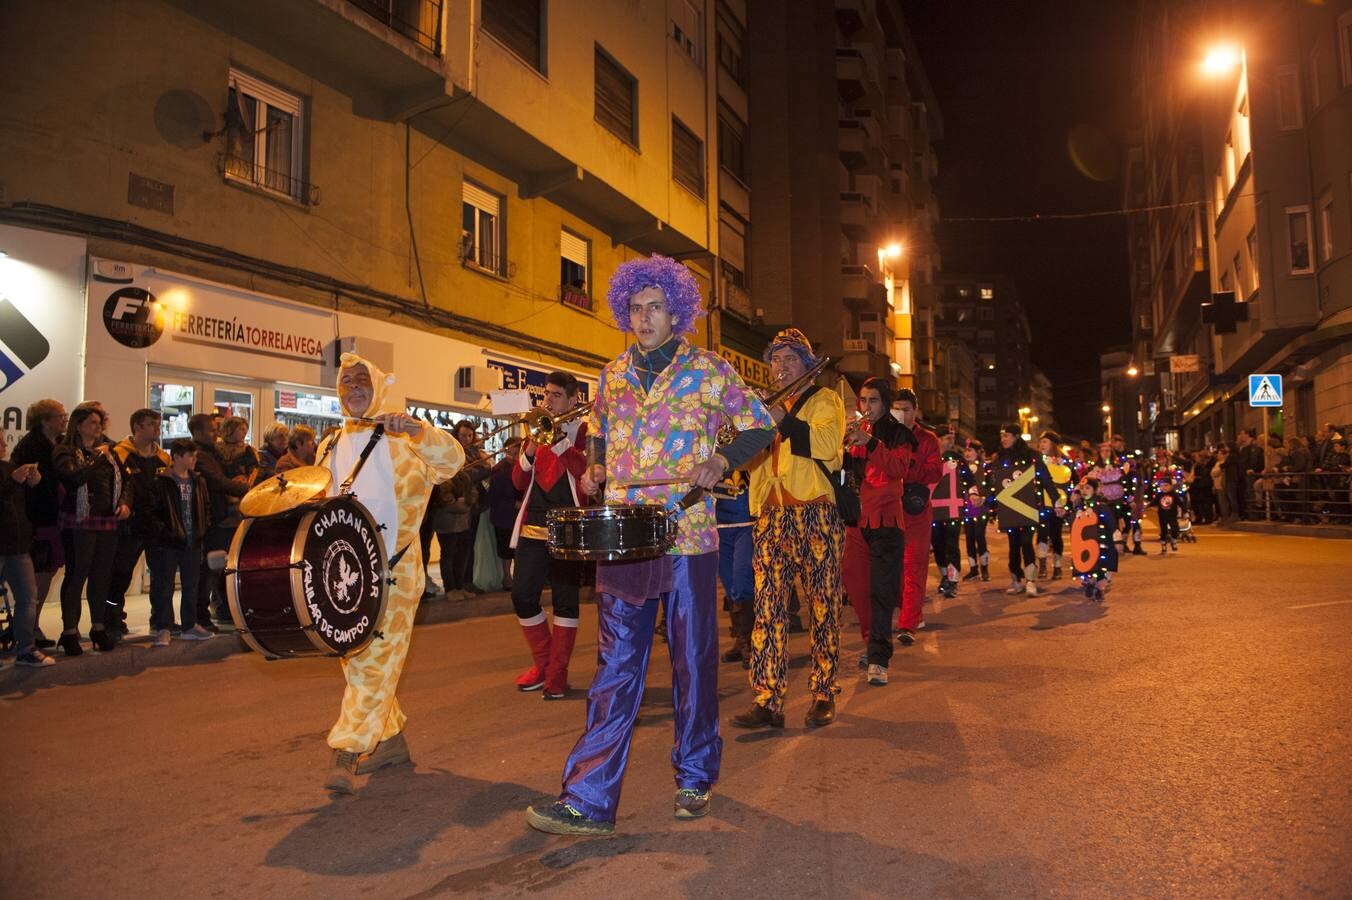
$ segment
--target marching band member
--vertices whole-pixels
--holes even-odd
[[[942,472],[939,443],[935,433],[919,423],[917,418],[918,400],[913,390],[902,388],[897,391],[892,407],[892,415],[914,434],[918,444],[912,451],[905,474],[902,503],[904,529],[906,533],[903,587],[898,624],[897,640],[905,647],[915,642],[915,631],[923,627],[923,604],[928,573],[933,515],[930,492]]]
[[[643,694],[658,607],[666,607],[668,648],[672,666],[675,738],[672,756],[676,788],[674,811],[679,819],[706,815],[721,762],[718,703],[717,541],[712,499],[706,495],[683,512],[674,545],[657,559],[597,564],[598,666],[588,697],[586,727],[566,762],[561,793],[556,803],[526,810],[528,824],[540,831],[576,835],[612,833],[634,727]],[[655,503],[673,510],[690,485],[707,490],[770,443],[774,422],[765,406],[721,356],[693,346],[682,336],[702,313],[699,289],[691,272],[678,261],[656,255],[623,262],[612,277],[607,298],[618,326],[635,334],[636,343],[603,369],[589,420],[589,458],[605,460],[591,465],[579,481],[586,494],[604,484],[607,503]],[[727,447],[717,445],[717,430],[726,422],[740,433]],[[687,480],[681,485],[633,485],[633,481]]]
[[[859,410],[864,419],[852,422],[845,434],[846,463],[851,469],[858,484],[861,514],[857,525],[846,528],[843,580],[868,646],[859,664],[866,666],[868,683],[877,687],[888,684],[888,664],[892,655],[891,619],[900,598],[905,539],[901,502],[905,475],[913,451],[918,442],[911,430],[889,414],[893,400],[891,383],[876,376],[865,381],[858,393]]]
[[[959,534],[963,531],[963,523],[960,509],[957,515],[943,516],[936,505],[931,530],[931,541],[936,567],[940,574],[939,594],[949,598],[955,598],[961,560],[958,547]],[[934,430],[939,442],[941,469],[941,479],[946,479],[952,471],[957,490],[953,499],[964,504],[968,489],[972,486],[972,475],[963,457],[954,447],[954,431],[949,425],[938,425]]]
[[[1051,484],[1051,490],[1044,491],[1040,520],[1037,529],[1037,541],[1036,550],[1039,578],[1047,579],[1049,552],[1052,559],[1051,580],[1061,579],[1064,548],[1063,535],[1065,519],[1069,511],[1074,474],[1070,462],[1062,456],[1061,436],[1055,432],[1045,430],[1039,438],[1039,450]]]
[[[796,395],[786,397],[770,411],[778,426],[769,449],[751,468],[750,510],[755,517],[754,538],[755,608],[750,680],[755,699],[750,709],[731,720],[739,728],[783,727],[787,669],[788,602],[797,587],[808,607],[813,665],[808,686],[814,700],[805,719],[808,728],[826,726],[834,721],[839,649],[838,611],[841,597],[841,559],[844,534],[829,473],[841,469],[845,411],[839,394],[829,388],[807,385]],[[779,332],[764,353],[776,384],[787,385],[804,376],[818,362],[805,335],[794,327]]]
[[[984,582],[989,581],[989,554],[986,534],[990,510],[984,491],[989,477],[988,466],[984,456],[984,445],[974,438],[968,441],[962,453],[970,479],[966,492],[962,513],[962,523],[969,570],[962,580],[971,581],[979,578]]]
[[[394,696],[409,647],[414,617],[425,581],[418,533],[434,485],[452,478],[465,461],[461,444],[440,429],[425,426],[401,412],[379,412],[386,390],[394,381],[370,362],[350,352],[340,356],[338,395],[346,416],[374,418],[384,429],[384,435],[351,487],[381,527],[390,561],[390,582],[385,608],[376,625],[377,637],[361,651],[341,660],[346,686],[339,717],[327,736],[334,755],[324,787],[338,793],[353,793],[354,776],[410,760],[403,732],[406,717]],[[334,486],[352,470],[362,452],[373,440],[373,423],[348,419],[319,450],[334,474]]]
[[[715,504],[719,552],[719,579],[722,584],[731,621],[731,629],[735,644],[720,658],[723,663],[741,662],[744,669],[749,669],[751,662],[751,637],[754,626],[754,610],[755,584],[753,566],[753,531],[746,471],[737,471],[730,477],[735,494],[716,497]]]
[[[564,435],[551,446],[541,446],[527,437],[512,469],[513,484],[524,498],[516,519],[510,545],[515,551],[516,568],[512,590],[512,603],[532,657],[532,665],[516,679],[517,689],[526,692],[542,689],[544,700],[562,699],[568,690],[567,673],[578,628],[580,593],[590,563],[552,558],[548,549],[547,513],[550,509],[582,506],[577,484],[586,467],[584,452],[587,425],[578,418],[559,426]],[[560,417],[577,407],[580,384],[572,374],[554,371],[547,376],[544,391],[544,410],[552,417]],[[546,582],[550,585],[553,614],[553,632],[539,602]]]

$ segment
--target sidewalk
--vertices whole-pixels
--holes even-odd
[[[1219,526],[1224,529],[1256,533],[1336,539],[1352,539],[1352,526],[1328,524],[1296,524],[1279,522],[1240,520]]]
[[[17,692],[26,694],[47,687],[90,682],[137,674],[149,668],[192,665],[215,662],[232,655],[250,651],[232,628],[223,625],[221,635],[205,641],[186,641],[175,638],[168,647],[153,647],[148,629],[149,601],[147,594],[129,595],[126,602],[127,620],[131,630],[110,653],[98,653],[89,646],[87,612],[80,631],[85,652],[78,657],[67,657],[57,648],[47,651],[56,661],[56,665],[40,668],[21,668],[14,665],[14,655],[11,651],[0,657],[0,696]],[[508,613],[512,611],[510,592],[500,591],[447,601],[445,593],[423,600],[415,617],[415,626],[419,626]],[[55,585],[39,617],[40,628],[50,638],[55,639],[61,632],[60,602]]]

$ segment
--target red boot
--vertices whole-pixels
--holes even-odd
[[[550,661],[551,649],[551,635],[545,614],[542,612],[529,619],[518,619],[533,659],[533,666],[517,677],[515,683],[519,691],[526,692],[538,690],[544,687],[546,669]]]
[[[562,699],[568,691],[567,672],[575,641],[578,624],[578,619],[566,619],[555,616],[550,649],[550,654],[545,678],[543,698],[547,700]]]

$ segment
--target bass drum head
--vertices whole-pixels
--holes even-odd
[[[296,566],[291,575],[298,616],[309,637],[321,649],[336,656],[347,656],[360,651],[373,639],[387,601],[387,562],[383,539],[375,522],[362,503],[346,495],[329,499],[303,516],[292,549],[292,559]]]

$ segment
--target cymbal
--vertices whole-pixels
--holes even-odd
[[[279,514],[325,496],[332,482],[332,475],[329,469],[323,466],[301,466],[270,478],[254,487],[241,499],[239,508],[242,515],[250,517],[261,517]]]

